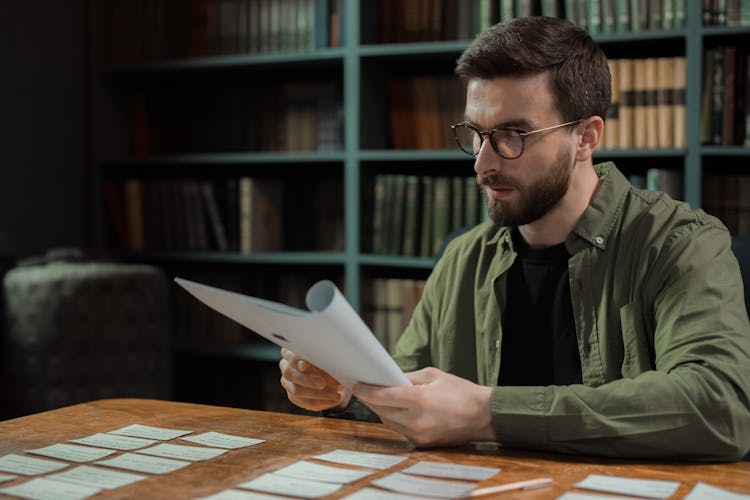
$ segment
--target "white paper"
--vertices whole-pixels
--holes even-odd
[[[675,481],[669,481],[619,477],[594,474],[590,474],[587,478],[575,485],[578,488],[622,494],[633,496],[640,496],[650,498],[666,498],[672,495],[677,489],[680,483]]]
[[[484,467],[478,466],[447,463],[428,461],[421,461],[399,472],[404,473],[452,479],[457,479],[477,481],[485,480],[497,474],[501,470],[498,468]]]
[[[14,496],[37,500],[81,500],[96,494],[101,491],[100,489],[43,478],[38,478],[16,485],[0,489],[0,493],[5,493]]]
[[[25,452],[75,462],[85,462],[100,459],[116,452],[114,450],[97,448],[62,443],[58,443],[42,448],[27,450]]]
[[[182,468],[192,463],[183,461],[166,458],[149,456],[135,453],[125,453],[114,458],[96,462],[98,464],[118,468],[140,472],[158,474],[168,473]]]
[[[317,498],[332,494],[341,488],[341,485],[337,484],[312,481],[269,473],[267,473],[255,479],[238,485],[237,487],[270,493],[305,498]]]
[[[69,464],[51,460],[41,459],[14,454],[8,454],[0,458],[0,471],[30,476],[33,475],[42,474],[62,469],[68,466]]]
[[[111,434],[100,433],[86,437],[72,440],[69,441],[76,443],[120,450],[131,450],[141,448],[156,443],[155,440],[124,436],[113,435]]]
[[[112,434],[158,440],[170,440],[193,432],[189,430],[178,430],[155,427],[139,424],[133,424],[113,431],[109,431],[108,434]]]
[[[2,474],[0,474],[0,482],[4,482],[16,479],[19,476],[14,475]]]
[[[256,445],[265,442],[265,440],[231,435],[212,431],[192,436],[182,437],[181,440],[192,442],[208,446],[230,449],[236,449]]]
[[[637,500],[644,497],[627,496],[627,497],[610,495],[590,494],[572,492],[568,492],[556,498],[556,500]]]
[[[105,489],[114,489],[128,485],[148,478],[146,476],[109,470],[100,467],[86,466],[85,465],[73,468],[66,471],[46,476],[47,478],[65,482]]]
[[[207,305],[278,345],[288,348],[327,372],[344,385],[351,388],[356,381],[383,386],[405,386],[411,383],[333,283],[326,280],[317,282],[307,291],[306,302],[309,311],[293,308],[285,305],[208,286],[179,278],[174,278],[178,284]]]
[[[310,480],[340,484],[347,484],[352,483],[372,474],[371,471],[348,469],[323,465],[305,461],[299,461],[274,472],[276,474]]]
[[[402,493],[445,498],[453,498],[460,497],[468,493],[478,485],[475,483],[470,483],[440,480],[423,478],[400,473],[394,473],[387,476],[373,480],[371,484],[387,489]]]
[[[289,498],[253,492],[249,491],[243,491],[230,489],[208,496],[198,498],[194,500],[287,500]]]
[[[398,464],[405,460],[407,457],[385,454],[338,449],[327,453],[313,456],[315,459],[344,464],[378,469],[383,470]]]
[[[427,497],[401,494],[372,488],[365,487],[349,495],[342,498],[342,500],[425,500]]]
[[[191,461],[199,461],[212,459],[227,452],[227,450],[223,449],[171,444],[165,443],[152,447],[143,449],[136,451],[139,453],[156,456],[186,460]]]
[[[733,492],[702,482],[698,482],[688,495],[684,496],[684,500],[750,500],[750,495]]]

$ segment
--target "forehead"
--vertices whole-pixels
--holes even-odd
[[[485,129],[505,124],[529,125],[542,123],[559,117],[559,113],[554,104],[549,73],[544,73],[536,75],[519,77],[502,77],[490,79],[473,78],[467,84],[466,118]]]

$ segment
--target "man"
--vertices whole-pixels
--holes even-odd
[[[635,189],[611,163],[594,166],[591,157],[601,138],[610,98],[610,76],[604,54],[586,33],[565,20],[534,16],[501,23],[478,36],[458,61],[456,73],[468,83],[465,123],[453,125],[460,148],[476,157],[474,167],[491,219],[452,241],[430,276],[422,298],[393,356],[414,385],[409,387],[379,387],[356,383],[351,394],[325,373],[284,349],[281,364],[282,384],[292,402],[310,410],[344,411],[356,398],[374,412],[386,426],[401,433],[418,446],[457,445],[474,441],[497,441],[505,446],[624,457],[664,457],[697,460],[736,460],[750,450],[750,332],[738,264],[730,249],[730,234],[718,220],[660,193]]]

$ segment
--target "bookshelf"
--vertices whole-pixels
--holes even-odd
[[[355,308],[371,321],[370,300],[374,281],[381,279],[424,280],[435,263],[433,257],[373,252],[373,212],[376,180],[379,176],[472,177],[472,162],[451,144],[435,143],[426,149],[392,147],[393,138],[389,131],[389,81],[452,75],[454,62],[469,40],[425,40],[423,35],[410,34],[414,41],[381,43],[378,16],[398,2],[357,0],[305,0],[315,13],[336,12],[315,17],[314,31],[336,32],[336,47],[317,40],[302,49],[247,53],[217,53],[188,57],[188,49],[171,51],[172,57],[138,59],[130,56],[119,62],[94,63],[91,72],[91,110],[92,233],[98,246],[122,252],[128,259],[157,263],[168,273],[303,307],[303,291],[318,279],[334,279]],[[219,251],[211,245],[201,249],[150,248],[130,252],[116,236],[101,186],[105,181],[194,179],[216,183],[246,176],[280,180],[284,187],[283,203],[278,204],[285,230],[281,250],[244,253],[235,248]],[[266,91],[292,83],[315,86],[323,82],[337,88],[335,103],[341,118],[335,147],[300,150],[264,146],[263,141],[244,144],[218,142],[204,148],[185,143],[172,148],[138,148],[131,144],[134,116],[130,96],[139,93],[155,104],[190,90],[212,106],[211,96],[260,88]],[[700,2],[687,1],[684,24],[668,29],[599,33],[593,35],[610,58],[684,57],[686,62],[684,146],[652,149],[607,149],[596,154],[597,161],[614,160],[626,174],[641,173],[654,166],[683,173],[684,199],[697,208],[704,203],[703,179],[707,175],[743,175],[750,148],[739,145],[701,145],[701,115],[704,50],[721,45],[750,46],[750,26],[704,26]],[[225,372],[232,363],[268,366],[273,385],[277,380],[275,364],[278,358],[267,345],[251,343],[256,339],[204,311],[181,318],[180,290],[175,290],[177,355],[186,381],[177,391],[180,397],[206,399],[209,389],[189,395],[190,364],[210,359],[217,373],[201,372],[219,385],[232,375]],[[305,188],[321,178],[330,180],[333,190],[325,193],[338,206],[319,243],[312,232],[318,200]],[[241,110],[244,118],[270,123],[279,117],[272,114],[257,116],[262,103],[252,102]],[[473,9],[490,8],[471,22],[497,22],[500,12],[485,1],[472,1]],[[203,0],[184,5],[252,5],[266,0]],[[93,1],[91,18],[101,26],[106,0]],[[204,335],[181,340],[181,330],[203,325]],[[92,61],[101,61],[102,48],[93,29]],[[211,330],[230,331],[224,338],[214,339],[204,333]],[[264,402],[227,398],[233,404],[260,405]],[[453,118],[444,114],[438,118],[446,128]],[[283,123],[299,123],[299,115],[289,115]],[[302,5],[296,0],[287,0],[279,5]],[[166,10],[170,0],[156,2]],[[256,382],[240,376],[249,387]]]

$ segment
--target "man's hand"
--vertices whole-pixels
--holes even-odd
[[[492,388],[478,385],[432,367],[406,374],[414,385],[409,387],[382,387],[359,383],[354,386],[354,394],[380,417],[382,421],[387,427],[404,435],[416,445],[421,447],[465,444],[474,441],[494,441],[496,437],[492,426],[490,404]]]
[[[319,411],[336,407],[346,407],[351,397],[351,392],[344,387],[326,372],[305,360],[295,355],[295,353],[283,347],[281,351],[282,358],[279,365],[282,376],[280,380],[282,386],[286,391],[289,400],[296,405],[307,410]]]

